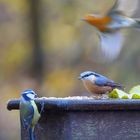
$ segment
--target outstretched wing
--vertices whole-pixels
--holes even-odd
[[[99,34],[100,38],[100,43],[102,54],[104,56],[101,56],[107,60],[113,60],[117,58],[121,50],[123,43],[123,37],[120,31],[119,30],[111,33],[101,33]]]
[[[114,13],[121,13],[127,16],[132,16],[135,12],[138,7],[138,1],[140,0],[115,0],[113,7],[109,10],[108,15]]]

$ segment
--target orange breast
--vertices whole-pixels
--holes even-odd
[[[100,31],[104,32],[110,29],[107,28],[107,26],[111,21],[112,20],[111,17],[105,16],[107,17],[91,17],[86,19],[87,22],[92,25],[99,29]]]
[[[89,92],[96,94],[104,94],[108,92],[112,91],[112,88],[108,86],[98,86],[93,84],[89,81],[87,80],[85,80],[83,81],[84,85]]]

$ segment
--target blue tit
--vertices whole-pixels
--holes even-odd
[[[95,94],[95,95],[104,94],[110,92],[115,88],[120,88],[120,89],[124,87],[121,84],[117,83],[116,83],[112,80],[111,80],[104,76],[94,72],[90,71],[86,71],[82,73],[81,72],[79,79],[82,80],[84,85],[89,92]]]
[[[30,90],[26,90],[21,93],[20,108],[20,116],[21,122],[23,127],[29,131],[29,134],[30,140],[35,140],[34,131],[35,125],[37,124],[40,117],[40,113],[39,112],[36,104],[34,100],[37,96],[37,95],[34,91],[29,89]]]

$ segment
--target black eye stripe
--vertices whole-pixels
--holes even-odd
[[[87,74],[83,76],[82,77],[82,78],[87,77],[91,75],[95,75],[92,73],[88,74]]]
[[[98,74],[94,74],[96,77],[100,77]]]

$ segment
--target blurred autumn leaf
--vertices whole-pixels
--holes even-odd
[[[44,85],[47,86],[46,91],[48,90],[48,95],[51,96],[57,96],[62,97],[67,96],[71,93],[68,92],[74,87],[75,87],[76,82],[75,79],[75,74],[76,76],[75,72],[69,69],[59,69],[57,70],[56,70],[50,73],[46,79],[46,83],[45,81]]]

